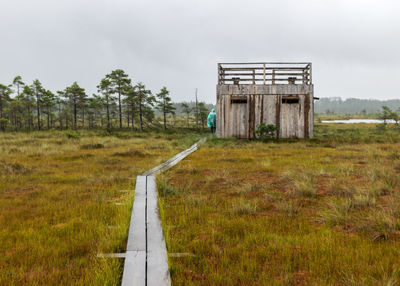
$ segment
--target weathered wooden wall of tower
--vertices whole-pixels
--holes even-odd
[[[248,67],[249,63],[244,67],[225,68],[219,63],[219,83],[217,87],[217,137],[222,138],[226,137],[249,138],[254,138],[256,129],[262,123],[275,125],[277,129],[276,136],[280,138],[309,138],[313,136],[313,115],[314,105],[313,86],[311,82],[311,64],[305,63],[305,67],[287,66],[282,67],[275,63],[270,63],[272,71],[268,72],[269,67],[265,64],[254,64],[258,67]],[[277,83],[284,81],[288,83]]]

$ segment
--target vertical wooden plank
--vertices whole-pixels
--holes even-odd
[[[242,114],[243,118],[242,121],[243,125],[242,126],[242,134],[241,138],[248,138],[248,131],[249,125],[248,123],[250,114],[249,113],[250,104],[251,96],[249,95],[247,95],[247,104],[243,104],[242,109]]]
[[[225,119],[224,126],[224,132],[223,137],[229,137],[229,135],[227,131],[229,123],[229,108],[227,104],[227,99],[229,96],[230,95],[225,95],[224,98],[224,115],[225,113],[224,121]]]
[[[223,95],[221,99],[222,113],[222,123],[221,132],[221,136],[223,139],[226,135],[225,128],[226,130],[226,118],[227,114],[226,109],[226,99],[225,101],[226,95]]]
[[[221,121],[222,123],[221,117],[222,113],[221,115],[221,95],[218,94],[218,91],[217,94],[217,99],[216,114],[217,112],[216,119],[216,134],[217,138],[220,138],[221,136],[220,131],[221,133]]]
[[[244,127],[244,123],[243,116],[244,114],[243,110],[243,106],[246,104],[238,104],[234,107],[237,108],[237,112],[235,126],[235,136],[239,138],[243,138],[243,134],[242,134]]]
[[[287,119],[286,117],[287,113],[287,104],[280,103],[280,138],[287,138]]]
[[[249,138],[254,138],[255,127],[256,121],[255,116],[256,118],[256,95],[252,94],[253,95],[250,95],[251,100],[249,108],[250,112],[248,115],[249,116],[248,137]]]
[[[299,110],[298,129],[298,138],[304,138],[305,136],[305,127],[304,122],[305,115],[304,111],[305,103],[305,96],[303,95],[299,95],[299,104],[300,102]]]
[[[241,114],[239,113],[241,112],[240,107],[242,105],[236,104],[232,104],[231,107],[232,118],[232,122],[231,131],[232,137],[238,137],[240,133],[239,133],[241,120],[240,119]]]
[[[234,112],[235,110],[235,106],[231,101],[233,97],[234,96],[230,95],[230,99],[228,103],[229,109],[229,118],[228,123],[229,127],[228,131],[229,135],[227,136],[231,137],[234,137],[234,127],[233,129],[235,122],[235,116]]]
[[[266,82],[266,65],[264,62],[263,67],[263,83],[265,86]]]
[[[130,225],[129,229],[127,247],[127,251],[132,251],[145,250],[146,245],[145,232],[145,211],[146,189],[146,176],[137,176],[136,180],[135,195],[131,217]]]
[[[121,286],[146,286],[146,272],[145,268],[146,260],[146,251],[127,251],[125,256],[124,269],[123,276]]]
[[[254,130],[256,129],[259,124],[260,118],[262,113],[260,112],[259,107],[260,103],[259,102],[259,95],[253,95],[255,104],[254,102],[255,107],[254,112],[255,119],[254,124]]]
[[[293,123],[293,131],[292,136],[295,138],[300,138],[299,135],[299,121],[300,113],[299,115],[300,109],[300,103],[298,104],[292,104],[293,106],[293,116],[292,116],[294,120]]]
[[[272,96],[270,95],[263,95],[263,120],[262,122],[269,125],[268,120],[271,115],[270,113],[269,102],[272,100]],[[270,124],[275,124],[272,122],[271,122]]]
[[[311,91],[307,96],[309,96],[310,107],[309,118],[309,138],[311,138],[313,137],[314,123],[314,99],[313,90],[313,86],[311,86],[312,90]]]
[[[228,129],[228,137],[233,137],[234,135],[233,131],[234,117],[233,110],[234,112],[233,105],[231,102],[232,96],[231,94],[229,97],[228,108],[229,106],[228,114],[229,112]]]
[[[258,111],[260,115],[259,122],[258,120],[258,125],[259,125],[263,122],[264,114],[264,100],[265,96],[263,95],[258,95],[259,104],[259,108]]]
[[[145,215],[146,203],[146,176],[138,176],[136,180],[135,197],[131,216],[131,220],[129,230],[127,248],[122,281],[122,285],[125,286],[132,285],[145,286],[146,276],[145,268],[146,260],[146,219]]]
[[[159,217],[158,202],[155,179],[155,176],[148,176],[147,179],[147,286],[158,286],[169,285],[171,284],[168,264],[168,260],[166,246],[162,229],[161,222]]]
[[[277,131],[277,138],[280,138],[281,128],[280,124],[281,122],[281,96],[279,95],[277,95],[276,100],[275,118],[275,124]]]
[[[239,138],[243,137],[242,136],[242,132],[241,134],[243,128],[242,123],[243,125],[242,115],[243,117],[243,104],[237,104],[235,105],[234,105],[237,110],[236,113],[235,128],[234,135]]]
[[[310,123],[309,121],[310,115],[309,116],[310,110],[310,94],[309,94],[305,96],[304,109],[304,137],[306,138],[310,138],[310,131],[309,133],[310,125],[309,127]]]

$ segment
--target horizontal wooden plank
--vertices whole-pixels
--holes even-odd
[[[264,65],[262,64],[269,65],[308,65],[312,63],[308,62],[248,62],[246,63],[218,63],[218,65],[253,65],[257,64]]]
[[[256,70],[264,70],[264,69],[263,67],[230,67],[228,68],[222,67],[218,70],[221,71],[237,71]],[[283,70],[287,71],[294,70],[305,70],[309,68],[299,67],[266,67],[265,70]]]
[[[241,78],[236,80],[240,81],[238,82],[243,81],[255,81],[260,82],[258,81],[263,81],[265,80],[261,78]],[[272,81],[287,81],[290,79],[286,78],[276,78],[274,79],[266,78],[265,81],[271,82]],[[235,80],[235,79],[230,78],[232,79],[220,79],[220,82],[225,82],[229,81],[231,82]],[[309,81],[306,79],[298,78],[294,80],[301,81],[305,80]]]
[[[308,73],[299,72],[297,73],[267,73],[266,71],[265,75],[268,76],[308,76]],[[262,76],[265,74],[263,73],[258,73],[260,72],[254,73],[234,73],[230,72],[228,73],[224,73],[222,74],[222,78],[228,76],[254,76],[252,75],[258,76]]]
[[[195,257],[195,255],[191,253],[168,253],[168,257],[180,258],[183,257]]]
[[[96,255],[98,256],[96,257],[103,258],[124,258],[126,257],[126,253],[100,253]]]

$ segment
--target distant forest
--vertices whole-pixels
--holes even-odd
[[[331,98],[320,98],[319,100],[315,100],[315,113],[334,114],[374,114],[378,113],[382,110],[382,106],[388,106],[391,110],[396,111],[400,111],[400,99],[388,100],[364,99],[351,98],[343,100],[339,97],[333,97]]]
[[[0,131],[13,130],[33,130],[99,128],[109,129],[124,128],[139,129],[140,131],[149,126],[158,127],[163,126],[165,130],[172,119],[172,126],[176,121],[176,115],[185,115],[186,126],[190,126],[191,121],[195,122],[195,126],[204,128],[208,113],[213,106],[200,101],[196,103],[192,102],[186,103],[173,103],[166,87],[157,92],[150,91],[142,82],[134,84],[129,76],[121,68],[112,71],[99,81],[96,94],[89,95],[76,81],[62,90],[54,92],[43,87],[41,82],[36,79],[30,84],[24,83],[21,76],[16,76],[10,84],[0,84]]]

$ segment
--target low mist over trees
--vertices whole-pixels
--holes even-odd
[[[85,89],[75,82],[61,90],[54,92],[45,88],[37,78],[30,84],[24,82],[22,76],[16,76],[10,84],[0,84],[0,130],[22,130],[26,131],[33,130],[64,129],[93,128],[102,128],[106,129],[123,128],[139,129],[141,131],[150,126],[158,126],[167,129],[168,120],[177,110],[181,111],[180,105],[172,102],[168,89],[164,87],[155,95],[142,83],[133,84],[131,78],[121,68],[112,71],[99,81],[96,94],[88,95]],[[190,114],[194,114],[190,102],[185,112],[186,121],[189,125]],[[206,105],[211,109],[213,105]],[[160,116],[163,120],[159,123]]]
[[[314,109],[316,113],[335,114],[361,114],[363,115],[375,113],[380,113],[382,106],[386,106],[393,110],[398,110],[400,107],[400,99],[388,100],[363,99],[351,98],[344,100],[338,97],[334,98],[321,98],[315,101]]]

